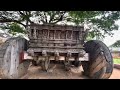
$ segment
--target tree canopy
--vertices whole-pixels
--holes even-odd
[[[96,36],[103,36],[106,34],[112,35],[112,32],[110,31],[117,30],[118,30],[118,25],[114,22],[117,21],[119,18],[120,20],[120,11],[0,11],[0,26],[4,27],[8,27],[11,23],[15,23],[19,25],[21,25],[26,29],[31,23],[46,24],[65,24],[72,23],[76,25],[85,25],[90,29],[87,29],[87,30],[92,38]],[[16,30],[19,32],[19,30],[21,31],[20,29]]]

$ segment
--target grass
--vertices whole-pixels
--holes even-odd
[[[113,60],[114,64],[120,64],[120,59],[118,59],[114,58]]]

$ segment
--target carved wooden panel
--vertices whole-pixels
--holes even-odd
[[[60,38],[61,39],[66,39],[66,31],[61,31]]]
[[[43,29],[43,39],[47,39],[48,37],[48,30],[47,29]]]
[[[73,31],[73,40],[78,40],[79,32],[75,31]]]
[[[39,36],[39,32],[38,34],[39,30],[37,28],[36,30],[36,36],[38,39]]]
[[[49,33],[49,39],[54,39],[54,30],[50,30]]]
[[[67,39],[71,39],[72,31],[67,31]]]
[[[34,29],[31,29],[31,34],[30,32],[31,35],[29,36],[33,37],[34,33]]]
[[[54,50],[58,50],[58,48],[60,52],[61,48],[61,47],[65,49],[61,49],[64,51],[65,50],[69,50],[71,49],[73,50],[70,50],[74,52],[76,51],[77,48],[78,52],[79,51],[77,47],[81,45],[82,45],[81,42],[83,39],[83,27],[74,26],[70,26],[54,25],[32,25],[31,27],[31,31],[29,36],[31,37],[30,39],[30,43],[29,47],[32,48],[32,47],[36,48],[40,48],[41,50],[48,49],[49,52],[51,48],[52,49],[53,46]],[[76,49],[73,49],[71,48],[75,47]]]
[[[42,39],[43,32],[44,31],[40,30],[38,32],[38,38]]]
[[[55,39],[60,39],[61,30],[56,30],[55,37]]]

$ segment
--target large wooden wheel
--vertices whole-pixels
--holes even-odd
[[[89,41],[84,45],[85,49],[86,52],[89,53],[89,62],[82,62],[82,65],[84,70],[84,74],[90,77],[90,78],[97,79],[108,79],[111,75],[113,71],[113,59],[111,54],[108,48],[103,42],[96,40],[93,40]]]
[[[25,57],[23,57],[25,49],[26,49],[25,42],[26,44],[26,40],[23,38],[18,37],[16,38],[11,38],[9,39],[4,43],[0,46],[0,57],[1,65],[0,63],[1,67],[1,72],[2,78],[11,79],[16,79],[21,77],[26,74],[29,66],[30,62],[26,60],[26,61],[22,59]]]

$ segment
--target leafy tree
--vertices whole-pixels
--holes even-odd
[[[21,33],[26,34],[26,31],[22,28],[24,27],[22,27],[18,24],[14,22],[14,23],[7,24],[7,26],[3,26],[0,28],[4,29],[8,29],[8,33],[12,34],[13,36],[17,34],[17,33]]]
[[[114,22],[120,18],[120,12],[118,11],[74,11],[73,13],[73,11],[70,13],[73,18],[72,17],[72,21],[79,25],[82,25],[87,24],[87,27],[88,25],[90,31],[89,32],[92,38],[94,38],[96,36],[104,37],[106,33],[107,34],[112,35],[114,34],[110,32],[114,30],[118,30],[118,25]]]
[[[112,31],[114,30],[118,30],[118,25],[116,25],[115,21],[117,21],[120,17],[120,12],[118,11],[0,11],[0,20],[1,26],[8,26],[6,25],[10,24],[14,22],[17,23],[21,25],[26,29],[31,23],[48,24],[63,24],[72,23],[76,25],[85,25],[90,29],[86,29],[86,32],[89,32],[90,37],[93,38],[96,36],[100,37],[104,37],[105,35],[106,34],[113,35]]]

